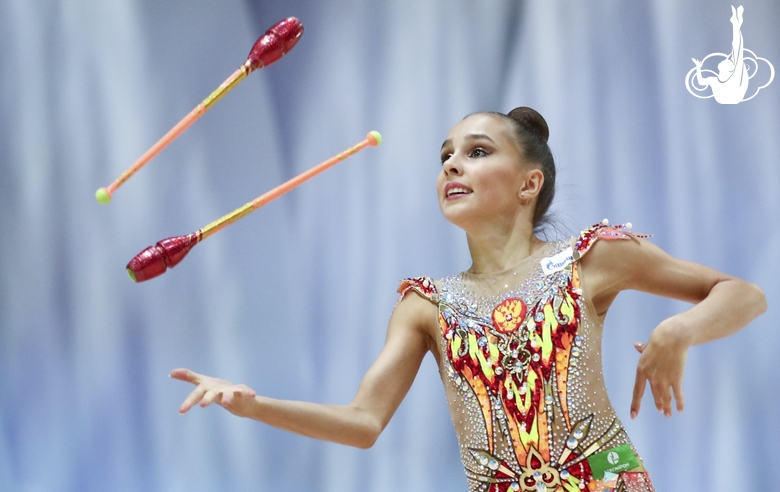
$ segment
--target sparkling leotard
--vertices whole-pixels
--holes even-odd
[[[627,239],[644,236],[630,233],[625,226],[596,225],[584,230],[575,241],[564,240],[546,244],[511,270],[486,276],[463,273],[436,281],[423,277],[404,280],[399,289],[400,297],[413,290],[438,306],[440,370],[470,490],[484,492],[574,492],[587,491],[653,492],[651,481],[607,398],[601,367],[602,320],[580,290],[579,260],[598,239]]]

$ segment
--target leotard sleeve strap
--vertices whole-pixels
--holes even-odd
[[[580,287],[580,282],[579,261],[599,239],[614,240],[619,240],[647,238],[652,235],[631,232],[632,223],[610,225],[606,219],[600,223],[595,224],[582,231],[574,243],[572,254],[572,286],[577,294],[582,294]]]
[[[574,243],[572,257],[575,262],[582,258],[599,239],[618,240],[645,238],[652,237],[648,234],[636,233],[631,231],[631,223],[613,225],[609,225],[605,218],[603,222],[595,224],[582,231]]]
[[[438,303],[438,292],[434,284],[433,280],[428,277],[415,277],[402,280],[397,292],[400,294],[399,298],[396,305],[400,302],[409,291],[415,291],[424,298],[434,303]]]

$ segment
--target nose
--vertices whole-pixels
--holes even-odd
[[[443,170],[445,175],[454,175],[456,176],[462,174],[462,169],[460,165],[459,161],[456,156],[452,155],[443,165]]]

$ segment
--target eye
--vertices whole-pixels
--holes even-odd
[[[484,157],[488,156],[490,154],[484,148],[480,147],[476,147],[470,152],[469,157],[477,158]]]
[[[452,155],[451,153],[441,154],[441,163],[444,164]]]

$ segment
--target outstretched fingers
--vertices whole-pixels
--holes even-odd
[[[632,419],[636,418],[639,412],[642,398],[644,394],[647,381],[646,376],[641,372],[638,368],[633,392],[633,396],[631,406],[630,415]]]
[[[676,407],[678,412],[682,412],[684,407],[681,379],[671,383],[667,381],[659,381],[649,377],[639,366],[637,369],[630,414],[632,419],[636,418],[640,409],[641,403],[647,384],[649,383],[653,397],[655,407],[667,417],[672,417],[673,399],[676,401]],[[644,351],[645,346],[639,343],[635,343],[635,349],[641,353]]]
[[[190,393],[179,408],[179,412],[183,414],[190,410],[193,406],[198,405],[204,408],[214,403],[229,409],[231,412],[239,414],[245,413],[247,401],[236,402],[240,399],[257,397],[255,391],[244,384],[236,385],[228,381],[195,373],[187,369],[180,368],[170,372],[170,377],[196,385],[195,389]]]
[[[233,390],[223,390],[221,397],[220,403],[224,408],[228,408],[232,402],[234,397],[237,392]]]
[[[193,406],[202,400],[207,391],[207,389],[198,384],[198,387],[189,394],[182,404],[179,409],[179,413],[183,414],[190,410]]]
[[[678,413],[682,413],[684,409],[684,398],[682,390],[682,383],[683,382],[679,381],[673,385],[672,388],[676,402],[676,405]]]
[[[185,368],[177,368],[172,371],[169,375],[169,377],[197,385],[200,384],[200,375],[189,370]]]
[[[672,415],[671,406],[671,395],[670,386],[668,383],[651,381],[651,388],[653,395],[656,408],[668,418]]]
[[[221,393],[212,388],[206,391],[203,395],[199,402],[200,407],[205,408],[216,400],[218,404],[221,400],[222,391]]]

